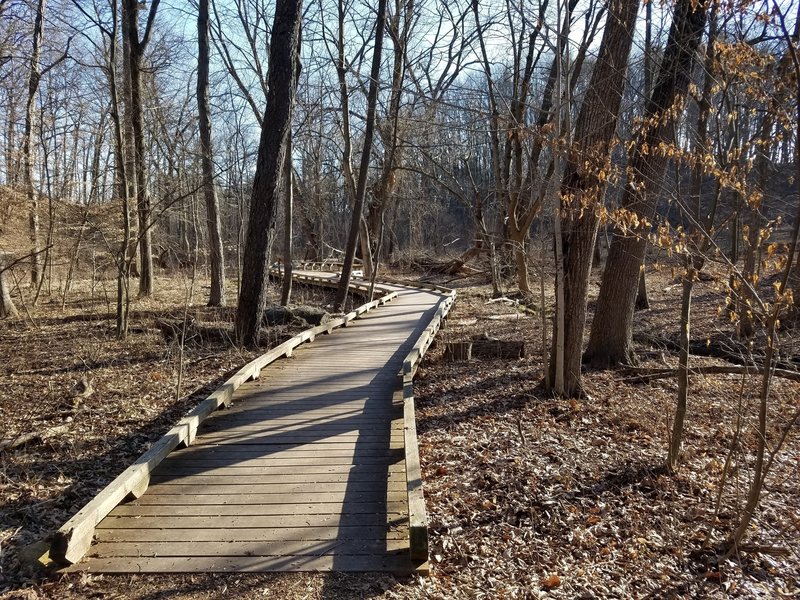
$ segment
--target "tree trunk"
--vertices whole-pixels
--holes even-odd
[[[635,306],[636,310],[645,310],[650,308],[646,279],[645,270],[643,267],[640,272]]]
[[[287,141],[290,131],[299,71],[299,52],[302,15],[302,0],[277,0],[269,53],[268,94],[257,158],[243,261],[241,290],[235,323],[237,340],[240,345],[254,347],[258,346],[261,318],[266,302],[269,243],[273,231]]]
[[[291,298],[292,286],[293,259],[292,234],[293,206],[293,172],[292,149],[292,137],[290,132],[286,142],[286,151],[284,162],[283,182],[284,190],[284,250],[283,277],[281,298],[280,302],[282,306],[288,306]]]
[[[668,466],[670,470],[675,470],[679,459],[689,396],[689,370],[691,305],[694,283],[703,264],[703,259],[698,256],[687,256],[685,260],[685,271],[682,278],[682,301],[680,317],[679,348],[679,358],[677,379],[678,391],[676,407],[668,454]]]
[[[34,188],[33,175],[35,160],[33,146],[33,124],[35,108],[35,100],[41,77],[40,67],[39,63],[43,36],[43,22],[46,0],[38,0],[34,25],[32,50],[28,83],[28,93],[26,101],[25,120],[23,139],[23,164],[24,182],[28,204],[29,216],[29,235],[31,246],[31,286],[36,290],[43,276],[40,242],[39,210],[37,193]]]
[[[133,177],[136,182],[136,202],[137,208],[140,263],[139,296],[143,297],[150,296],[153,291],[153,275],[151,217],[151,208],[144,159],[144,132],[142,86],[142,66],[143,56],[150,39],[154,18],[161,0],[152,0],[145,32],[141,42],[139,38],[139,23],[138,14],[139,4],[137,0],[123,0],[123,19],[125,20],[128,37],[128,57],[130,93],[129,119],[133,136],[135,173]]]
[[[355,198],[353,203],[350,226],[339,285],[334,303],[335,308],[339,310],[344,304],[348,292],[359,234],[366,191],[369,164],[375,125],[375,117],[379,84],[382,50],[385,27],[386,9],[387,0],[379,0],[378,4],[375,33],[375,40],[367,102],[367,109],[364,139]]]
[[[517,273],[517,282],[520,293],[527,295],[532,295],[532,291],[530,285],[527,256],[526,241],[528,236],[527,231],[515,235],[513,232],[510,236],[510,240],[513,245],[514,260]]]
[[[692,0],[678,0],[658,81],[646,109],[645,120],[646,131],[640,134],[634,145],[628,169],[634,179],[628,182],[624,189],[621,205],[639,215],[640,221],[650,222],[655,214],[658,191],[668,160],[664,153],[655,153],[660,144],[673,144],[675,123],[688,87],[693,59],[701,38],[706,19],[705,6]],[[633,351],[632,328],[634,310],[640,272],[646,247],[646,231],[615,234],[609,250],[589,342],[584,361],[595,367],[606,367],[617,364],[636,364],[636,357]]]
[[[197,98],[199,118],[200,148],[204,195],[206,208],[206,221],[208,232],[208,241],[210,261],[210,289],[208,306],[225,306],[225,270],[219,206],[214,180],[213,152],[209,105],[208,101],[209,73],[209,0],[198,0],[198,53]]]
[[[12,300],[6,277],[7,264],[11,262],[7,254],[0,253],[0,319],[18,317],[18,312]]]
[[[561,252],[564,276],[563,306],[556,306],[556,312],[563,315],[563,321],[557,320],[554,328],[552,356],[559,357],[559,337],[563,336],[563,366],[551,361],[551,380],[558,383],[559,370],[563,370],[563,389],[556,392],[575,398],[583,393],[581,385],[581,357],[590,271],[598,224],[598,220],[594,206],[602,201],[605,187],[604,171],[610,167],[610,157],[625,81],[625,73],[639,4],[638,0],[611,0],[605,29],[596,65],[576,123],[574,144],[568,160],[561,186],[564,213]],[[586,169],[585,161],[597,161]]]

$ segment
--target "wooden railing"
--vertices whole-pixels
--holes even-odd
[[[305,342],[313,342],[317,334],[329,334],[338,327],[346,327],[350,321],[367,312],[396,298],[397,293],[380,287],[381,297],[365,304],[342,316],[302,332],[245,365],[184,417],[148,450],[103,489],[56,532],[50,550],[50,558],[61,564],[74,564],[82,558],[90,547],[96,527],[119,503],[128,498],[140,498],[148,488],[151,473],[174,449],[191,445],[194,441],[200,424],[212,413],[229,405],[234,392],[247,381],[258,378],[263,368],[282,357],[291,357],[293,350]],[[297,279],[325,285],[330,279],[297,274]],[[369,288],[362,283],[353,285]]]

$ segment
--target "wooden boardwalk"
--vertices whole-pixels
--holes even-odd
[[[96,526],[95,542],[84,560],[69,569],[94,572],[297,571],[323,570],[412,572],[417,566],[410,560],[403,426],[403,403],[397,377],[406,354],[427,325],[443,295],[433,292],[397,287],[398,299],[297,350],[293,357],[271,364],[258,379],[244,384],[234,393],[232,406],[205,420],[193,445],[170,454],[152,473],[148,490],[138,499],[118,506]]]

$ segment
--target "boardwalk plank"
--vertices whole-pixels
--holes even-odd
[[[382,490],[367,492],[353,493],[345,495],[341,493],[323,493],[293,494],[289,493],[224,495],[206,494],[195,494],[192,498],[192,505],[210,504],[217,505],[265,505],[270,504],[279,505],[313,503],[369,502],[407,502],[406,492],[389,492]],[[140,504],[149,504],[154,503],[163,504],[170,503],[178,505],[187,505],[187,497],[183,494],[162,494],[154,491],[139,498],[136,502]]]
[[[341,540],[335,539],[324,541],[234,541],[221,544],[217,541],[209,542],[182,542],[178,541],[158,542],[102,542],[93,548],[93,555],[104,557],[180,557],[195,556],[199,557],[272,556],[278,557],[287,555],[302,556],[325,556],[335,553],[353,555],[366,555],[405,551],[406,540],[367,539],[351,540]]]
[[[341,554],[310,557],[296,556],[274,557],[206,557],[128,558],[99,558],[88,561],[83,570],[89,572],[112,573],[139,573],[143,572],[162,573],[185,572],[235,572],[296,571],[334,571],[348,572],[381,571],[408,574],[417,567],[402,551],[396,556],[385,554],[365,556],[340,555]]]
[[[361,513],[356,515],[344,513],[297,515],[252,515],[240,516],[220,515],[211,517],[207,516],[168,516],[150,517],[109,515],[97,529],[198,529],[202,528],[219,529],[229,529],[250,528],[282,530],[307,527],[314,528],[328,527],[337,528],[358,523],[358,527],[373,528],[402,523],[408,519],[401,515],[388,515],[377,510],[373,513]]]
[[[285,474],[265,474],[245,475],[234,473],[229,469],[220,474],[185,474],[165,472],[159,469],[159,474],[151,477],[151,485],[166,483],[185,485],[227,485],[234,484],[238,485],[267,484],[274,485],[302,483],[311,485],[335,483],[346,484],[350,481],[357,481],[377,487],[385,482],[395,480],[385,471],[371,471],[353,475],[349,473]],[[401,473],[397,473],[396,481],[403,483],[406,479]]]
[[[345,512],[349,514],[370,514],[380,510],[387,514],[405,514],[406,503],[401,501],[389,502],[330,502],[287,504],[220,504],[206,505],[202,504],[190,505],[185,504],[173,505],[167,501],[173,496],[150,496],[148,504],[132,504],[119,505],[109,516],[202,516],[297,515],[333,514]],[[157,502],[163,499],[163,503],[157,505]]]
[[[314,541],[380,539],[407,540],[407,532],[401,525],[393,529],[386,526],[362,527],[320,527],[241,528],[231,528],[225,529],[204,527],[196,528],[182,528],[97,529],[97,541],[143,542],[170,541],[203,541],[225,543],[236,541]]]
[[[388,491],[402,492],[406,490],[404,482],[396,481],[385,481],[378,485],[372,482],[355,480],[351,481],[328,483],[280,483],[270,484],[266,483],[252,484],[217,484],[213,485],[183,484],[173,481],[166,483],[157,483],[151,486],[152,493],[179,493],[189,496],[199,494],[234,495],[249,494],[330,494],[377,494]]]

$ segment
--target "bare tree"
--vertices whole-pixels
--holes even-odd
[[[556,319],[553,335],[553,347],[551,352],[550,379],[556,386],[555,392],[562,395],[575,396],[582,394],[580,365],[590,269],[599,220],[596,208],[603,199],[625,81],[626,68],[639,4],[638,0],[610,0],[607,5],[608,14],[597,62],[580,111],[561,186],[562,236],[556,242],[563,265],[564,283],[564,296],[557,299],[556,313],[563,313],[563,319]],[[563,335],[563,353],[559,349]]]
[[[141,39],[139,33],[139,12],[140,5],[137,0],[122,0],[122,17],[126,23],[127,43],[127,57],[129,69],[128,75],[130,82],[130,98],[129,117],[134,141],[134,173],[130,175],[136,179],[136,200],[139,231],[139,251],[141,264],[139,286],[139,296],[150,296],[153,291],[153,262],[152,257],[151,204],[147,183],[145,163],[145,143],[144,136],[142,71],[144,55],[152,36],[154,23],[160,0],[153,0],[148,13],[145,29]]]
[[[260,325],[265,304],[268,273],[268,253],[274,224],[288,137],[290,133],[298,77],[302,0],[277,0],[269,53],[268,93],[253,185],[245,250],[243,260],[242,283],[235,325],[238,344],[253,347],[258,346]]]
[[[366,193],[368,172],[375,126],[375,121],[386,14],[387,0],[379,0],[377,12],[373,53],[369,89],[367,97],[367,109],[364,138],[358,177],[358,181],[353,200],[350,227],[345,250],[342,272],[334,304],[337,309],[341,309],[345,302],[348,293],[359,235],[363,217],[363,210]],[[340,37],[344,35],[340,27]]]
[[[208,245],[209,249],[211,281],[208,306],[225,306],[225,269],[218,199],[214,179],[213,149],[209,107],[208,103],[209,53],[209,0],[198,0],[198,54],[197,99],[199,118],[200,146],[203,187],[206,209],[206,221],[208,232]]]
[[[22,143],[23,155],[23,174],[29,213],[29,233],[32,251],[31,285],[37,289],[43,274],[40,252],[40,231],[38,197],[34,188],[33,173],[35,166],[35,160],[32,143],[35,100],[42,74],[40,68],[40,58],[43,35],[43,24],[46,0],[38,0],[35,13],[30,66],[25,113],[25,126]]]

